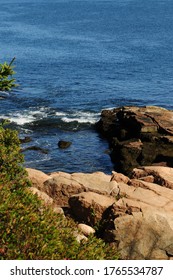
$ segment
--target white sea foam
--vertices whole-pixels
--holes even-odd
[[[20,113],[16,113],[12,115],[11,114],[9,115],[1,115],[1,118],[4,119],[8,119],[10,122],[15,123],[18,125],[24,125],[25,123],[29,123],[34,121],[34,117],[30,115],[31,116],[27,115],[29,116],[24,116],[24,115]]]
[[[31,115],[25,116],[19,113],[9,118],[10,121],[15,123],[19,125],[23,125],[27,123],[30,123],[34,121],[34,117]]]
[[[64,117],[62,117],[62,121],[67,122],[75,122],[75,121],[79,123],[89,123],[93,124],[98,120],[99,116],[99,114],[97,113],[92,112],[76,111],[77,112],[73,112],[68,114]]]
[[[36,108],[30,108],[29,110],[25,110],[16,112],[12,112],[6,115],[1,115],[0,117],[3,119],[9,119],[9,121],[17,124],[18,125],[22,126],[26,124],[41,120],[48,117],[49,115],[50,109],[42,107],[38,109]],[[53,115],[57,117],[64,122],[68,123],[72,122],[76,122],[81,124],[83,123],[87,123],[94,124],[99,118],[99,113],[91,112],[87,111],[83,111],[79,110],[81,111],[71,111],[67,112],[61,111],[53,112]]]
[[[7,119],[11,122],[13,122],[17,124],[18,125],[23,125],[28,123],[32,123],[32,122],[43,118],[47,116],[46,110],[45,112],[44,108],[40,108],[39,110],[26,110],[19,112],[15,112],[5,115],[1,115],[0,117],[3,119]]]
[[[55,115],[57,116],[61,116],[59,117],[63,116],[66,116],[66,113],[64,112],[56,112]]]

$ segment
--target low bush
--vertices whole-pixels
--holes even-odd
[[[84,260],[91,259],[96,260],[105,259],[103,260],[117,259],[117,251],[102,240],[93,236],[89,237],[88,241],[84,241],[79,244],[76,240],[73,233],[77,226],[74,221],[59,214],[55,214],[51,209],[45,207],[39,199],[29,191],[30,183],[28,180],[26,171],[23,167],[23,157],[20,151],[20,145],[17,132],[9,129],[1,125],[0,128],[0,259],[3,260],[13,259],[18,260],[60,260],[64,259],[79,260]]]

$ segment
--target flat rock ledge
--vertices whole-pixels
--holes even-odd
[[[120,173],[113,171],[111,175],[107,175],[101,172],[90,173],[74,173],[70,174],[63,172],[55,172],[48,175],[38,170],[27,168],[28,176],[32,182],[32,186],[30,191],[42,199],[45,204],[55,209],[55,212],[66,215],[66,209],[78,223],[80,229],[84,235],[95,234],[103,239],[107,242],[114,244],[122,259],[141,260],[169,260],[173,259],[173,168],[162,166],[141,166],[143,167],[133,169],[131,178]]]
[[[105,110],[102,111],[100,119],[96,125],[96,129],[100,132],[100,134],[108,140],[110,147],[110,155],[112,160],[115,165],[115,170],[124,174],[130,176],[133,168],[142,166],[157,165],[173,167],[173,111],[167,110],[163,108],[154,106],[139,107],[131,106],[123,107]]]

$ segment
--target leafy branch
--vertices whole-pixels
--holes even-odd
[[[15,59],[15,57],[14,57],[9,64],[6,62],[2,64],[0,62],[0,91],[10,91],[11,89],[12,88],[17,86],[18,85],[14,82],[17,81],[12,77],[15,73],[13,69],[14,69],[14,65],[13,67],[12,65]]]

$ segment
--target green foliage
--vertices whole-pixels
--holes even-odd
[[[11,89],[12,88],[18,86],[15,83],[15,79],[11,77],[15,74],[15,73],[13,69],[15,67],[13,66],[12,65],[12,64],[15,58],[13,58],[13,60],[9,63],[11,64],[9,64],[5,62],[4,64],[0,64],[0,90],[3,91],[10,91]]]
[[[116,251],[110,248],[110,246],[105,244],[102,240],[95,237],[90,237],[88,241],[83,242],[80,244],[76,241],[73,233],[76,226],[72,220],[63,217],[62,215],[53,213],[50,209],[46,209],[37,198],[36,196],[32,194],[27,190],[23,190],[19,189],[12,193],[9,192],[9,188],[3,187],[1,190],[0,213],[1,220],[0,227],[0,259],[29,259],[34,260],[69,259],[73,260],[82,259],[92,259],[96,260],[103,259],[117,259]]]
[[[19,140],[17,131],[14,131],[8,128],[4,128],[4,124],[0,124],[0,184],[5,183],[9,184],[10,182],[10,187],[14,189],[14,188],[25,185],[26,183],[29,184],[26,179],[26,172],[23,167],[22,164],[24,160],[23,156],[20,152],[20,142]]]
[[[105,259],[117,259],[117,254],[115,249],[104,243],[104,241],[96,237],[90,236],[88,242],[84,241],[79,244],[76,240],[73,233],[77,226],[73,220],[66,218],[59,214],[55,214],[50,208],[46,208],[38,198],[29,191],[30,184],[27,178],[27,174],[22,165],[23,161],[23,157],[20,151],[19,141],[17,132],[9,129],[1,125],[0,128],[0,260],[6,260],[11,259],[22,260],[26,259],[33,260],[55,260],[68,259],[79,260],[92,259],[96,260]]]

